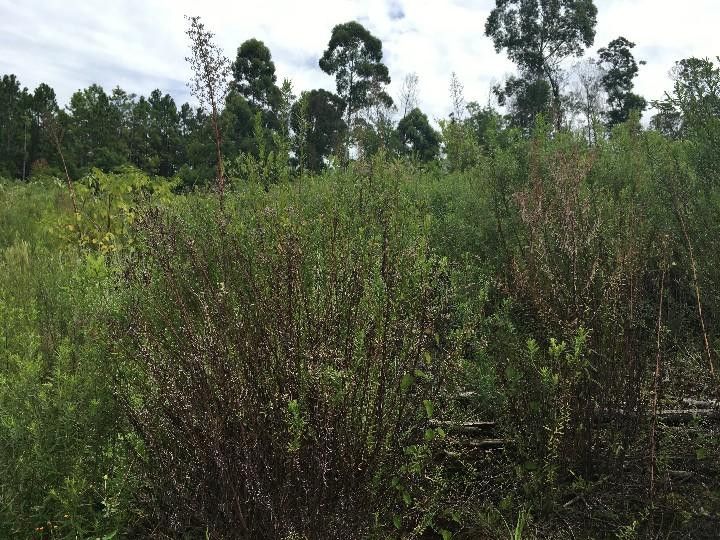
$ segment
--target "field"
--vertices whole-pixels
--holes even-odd
[[[695,167],[698,145],[641,129],[631,120],[591,146],[579,134],[553,134],[541,121],[529,137],[506,137],[474,151],[471,164],[425,163],[380,154],[317,174],[307,173],[273,184],[230,177],[223,197],[213,190],[181,191],[170,181],[129,169],[111,173],[92,170],[74,185],[77,215],[66,183],[51,176],[0,183],[0,536],[21,538],[220,537],[277,538],[548,538],[612,537],[715,538],[720,525],[720,453],[717,400],[720,220],[720,185]]]

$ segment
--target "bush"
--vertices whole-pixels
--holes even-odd
[[[0,252],[0,462],[0,537],[71,538],[102,535],[117,532],[130,521],[126,502],[132,492],[132,480],[122,428],[113,397],[106,336],[103,324],[104,312],[111,300],[104,263],[62,253],[34,252],[28,242],[21,240]]]
[[[146,478],[151,491],[146,503],[162,528],[175,534],[205,531],[212,537],[285,538],[296,536],[319,538],[362,537],[376,526],[406,526],[399,512],[411,502],[410,481],[430,456],[423,446],[433,436],[422,420],[432,415],[451,352],[439,337],[447,320],[448,285],[445,264],[428,249],[423,223],[400,193],[401,179],[388,178],[375,163],[376,172],[371,178],[342,173],[313,185],[276,187],[267,195],[252,185],[231,198],[223,211],[213,200],[203,200],[200,208],[148,214],[139,225],[140,249],[128,264],[129,286],[121,354],[126,360],[123,391],[125,408],[146,446]]]

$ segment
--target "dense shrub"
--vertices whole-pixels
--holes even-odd
[[[432,415],[452,351],[441,337],[447,324],[448,284],[446,265],[429,250],[423,221],[401,194],[398,180],[380,172],[370,177],[343,174],[301,187],[279,186],[266,195],[251,188],[238,192],[223,210],[213,201],[203,201],[201,208],[148,214],[137,229],[140,240],[137,256],[129,260],[127,318],[119,333],[125,376],[121,394],[127,412],[147,448],[146,479],[151,489],[147,503],[164,530],[176,533],[206,531],[211,537],[284,538],[296,536],[321,538],[364,537],[374,526],[405,526],[400,511],[411,502],[411,480],[422,481],[422,463],[430,457],[424,445],[436,435],[423,422]]]
[[[0,446],[0,537],[36,537],[73,538],[114,533],[131,521],[126,503],[133,488],[122,427],[113,396],[109,366],[107,362],[109,341],[102,322],[110,300],[106,268],[102,261],[78,259],[76,255],[59,252],[35,251],[27,241],[20,240],[0,252]]]

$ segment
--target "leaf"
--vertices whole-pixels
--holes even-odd
[[[429,400],[423,400],[423,403],[428,419],[432,419],[434,412],[434,404]]]
[[[441,529],[440,531],[441,537],[442,535],[442,540],[450,540],[452,537],[452,533],[449,531],[445,529]]]
[[[406,373],[403,377],[401,381],[401,385],[400,386],[402,391],[405,392],[411,387],[414,382],[414,378],[410,373]]]
[[[396,529],[400,529],[402,525],[402,521],[400,516],[396,515],[394,515],[393,518],[393,523]]]

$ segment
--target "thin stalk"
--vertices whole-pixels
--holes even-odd
[[[699,286],[699,282],[697,274],[697,267],[693,252],[693,248],[682,213],[678,208],[676,212],[679,219],[688,249],[690,259],[693,278],[693,283],[696,295],[696,301],[699,318],[703,335],[705,351],[709,364],[711,375],[715,379],[715,369],[710,346],[702,309],[701,295]]]
[[[666,272],[667,274],[667,262],[664,262],[662,270],[660,285],[660,294],[657,321],[656,330],[656,361],[653,382],[652,419],[650,438],[650,456],[651,460],[650,477],[650,504],[652,509],[654,504],[656,472],[657,428],[659,395],[661,388],[662,346],[662,326],[663,306]]]

